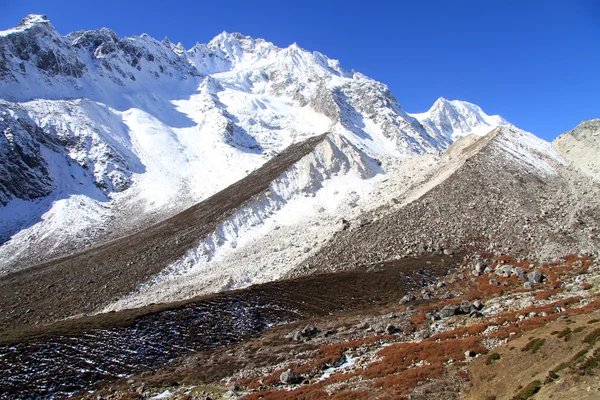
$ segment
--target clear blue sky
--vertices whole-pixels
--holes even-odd
[[[281,47],[295,43],[308,50],[315,50],[340,61],[344,68],[357,70],[388,85],[404,108],[410,112],[425,112],[438,97],[466,100],[478,104],[489,114],[499,114],[516,125],[546,139],[552,139],[583,120],[600,117],[600,0],[515,0],[393,1],[367,1],[307,0],[296,2],[281,0],[269,1],[227,0],[204,1],[108,0],[97,1],[77,0],[0,0],[0,30],[14,26],[28,13],[46,14],[58,31],[64,34],[74,30],[110,27],[120,36],[146,33],[158,39],[168,36],[173,42],[182,42],[187,49],[197,42],[205,43],[224,30],[266,39]]]

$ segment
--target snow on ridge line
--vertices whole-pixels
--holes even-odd
[[[499,133],[494,138],[494,142],[503,150],[505,154],[528,168],[534,168],[540,173],[545,174],[556,175],[558,171],[550,164],[554,163],[562,165],[566,164],[564,158],[553,148],[551,143],[539,138],[533,134],[515,127],[509,126],[502,126],[497,128]]]
[[[287,212],[283,209],[291,200],[303,197],[314,197],[321,187],[323,182],[336,176],[354,174],[363,179],[369,179],[381,172],[377,162],[359,150],[344,137],[337,134],[328,134],[322,142],[310,153],[302,158],[272,182],[268,189],[217,226],[213,233],[202,239],[180,259],[168,266],[159,274],[139,286],[137,290],[105,308],[103,312],[143,306],[153,302],[172,301],[190,297],[188,293],[180,293],[180,284],[190,286],[189,280],[194,279],[200,288],[205,274],[214,280],[215,276],[210,274],[210,262],[222,260],[235,252],[238,247],[242,247],[266,233],[264,227],[276,214]],[[253,284],[261,273],[260,266],[251,264],[235,270],[237,274],[246,276],[235,280]],[[224,288],[211,287],[211,292],[242,287],[229,279],[230,284]],[[272,280],[278,277],[264,276],[258,280]],[[279,271],[279,276],[287,271]]]

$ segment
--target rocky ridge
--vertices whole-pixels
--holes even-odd
[[[549,260],[571,253],[598,254],[598,239],[595,232],[599,229],[598,186],[588,178],[568,168],[557,154],[549,150],[549,145],[543,145],[549,153],[543,154],[533,147],[528,150],[531,157],[520,158],[523,153],[513,152],[514,135],[524,135],[514,128],[502,127],[476,141],[472,146],[479,146],[479,150],[470,153],[468,145],[462,152],[449,150],[440,163],[438,172],[434,170],[425,180],[425,190],[419,185],[404,199],[396,199],[397,206],[384,206],[368,215],[362,216],[369,224],[354,223],[350,229],[339,232],[332,242],[303,264],[296,273],[302,274],[312,270],[345,268],[418,254],[475,246],[497,254],[507,253]],[[448,168],[453,157],[462,161],[459,167]],[[444,173],[442,181],[435,177]],[[432,187],[431,182],[438,182]]]

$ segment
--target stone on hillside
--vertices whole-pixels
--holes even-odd
[[[541,282],[543,277],[542,273],[538,270],[534,270],[527,275],[528,281],[534,283],[539,283]]]
[[[482,262],[484,261],[479,261],[475,264],[474,268],[474,272],[475,271],[481,274],[482,273],[485,271],[486,267],[486,265]]]
[[[483,309],[484,305],[480,300],[475,300],[472,305],[476,310],[480,310]]]
[[[318,330],[314,325],[308,324],[310,325],[307,325],[302,329],[301,334],[304,337],[309,337],[313,336],[317,334]]]
[[[444,318],[448,318],[453,316],[457,314],[459,309],[459,306],[453,305],[447,305],[440,310],[440,315]]]
[[[301,377],[294,371],[290,369],[289,369],[285,371],[280,375],[280,381],[285,384],[296,384],[301,382]]]
[[[460,309],[461,313],[466,314],[470,312],[471,308],[471,304],[469,301],[465,300],[463,300],[460,305]]]
[[[396,326],[392,324],[388,324],[386,327],[385,332],[390,335],[394,334],[397,330]]]
[[[415,300],[415,296],[410,294],[406,294],[408,295],[403,296],[401,300],[398,302],[402,305]]]
[[[535,285],[533,282],[528,281],[524,283],[524,288],[529,289],[534,289]]]
[[[415,334],[415,340],[418,342],[422,341],[426,339],[430,336],[430,334],[429,330],[425,329],[420,331]]]
[[[516,267],[514,270],[514,274],[516,275],[519,280],[523,281],[527,280],[527,278],[524,269],[520,267]]]
[[[510,265],[503,265],[505,266],[498,267],[495,272],[498,275],[507,278],[511,276],[513,272],[514,267]]]

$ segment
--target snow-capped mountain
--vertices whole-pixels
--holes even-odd
[[[292,144],[329,131],[335,143],[340,142],[366,159],[378,159],[381,165],[375,175],[381,175],[409,156],[441,151],[455,139],[471,132],[481,133],[506,121],[488,116],[476,106],[462,102],[438,101],[427,114],[411,115],[405,112],[387,87],[359,73],[341,68],[340,63],[319,53],[306,51],[294,44],[282,49],[264,40],[223,32],[206,44],[197,44],[188,50],[165,39],[159,41],[144,35],[120,39],[112,30],[78,31],[62,37],[44,16],[29,15],[16,27],[0,33],[0,188],[0,251],[2,271],[8,271],[81,249],[155,223],[206,198],[247,175]],[[350,174],[369,185],[374,175],[359,163],[340,169],[337,160],[328,158],[316,167],[325,171],[314,175],[314,164],[304,164],[313,188],[325,187],[325,181]],[[297,178],[287,181],[289,194],[304,192]],[[357,192],[344,190],[345,202],[356,203]],[[328,204],[333,215],[336,206]]]
[[[449,143],[469,134],[477,134],[482,135],[487,133],[494,127],[511,124],[498,115],[489,116],[477,105],[463,101],[454,100],[450,101],[440,97],[427,112],[413,115],[426,129],[433,136],[446,139]]]

